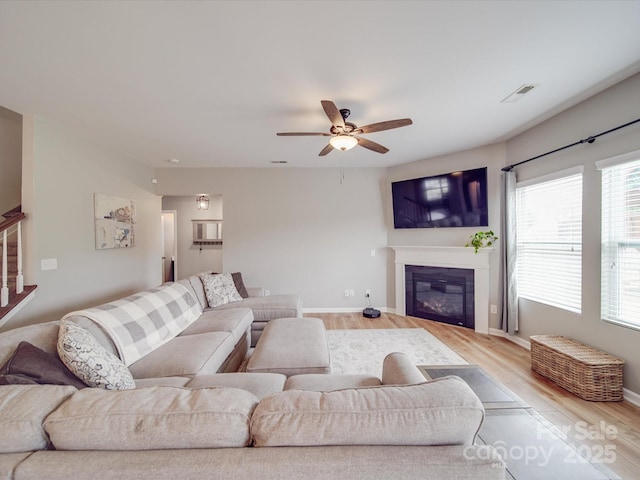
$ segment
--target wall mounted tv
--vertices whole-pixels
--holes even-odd
[[[419,228],[466,227],[488,226],[487,175],[487,167],[476,169],[456,172],[395,182],[392,183],[392,194],[394,225],[395,229]]]

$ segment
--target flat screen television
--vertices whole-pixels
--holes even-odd
[[[395,229],[420,228],[466,227],[488,226],[487,175],[487,167],[456,172],[395,182],[392,183],[392,196],[394,225]]]

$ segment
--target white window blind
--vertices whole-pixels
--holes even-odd
[[[517,279],[519,296],[575,312],[581,313],[582,258],[582,170],[573,170],[536,181],[516,184]]]
[[[602,169],[602,227],[601,264],[602,268],[601,283],[601,319],[640,329],[640,151],[634,160],[619,164],[615,162],[598,162],[597,166]],[[607,163],[614,163],[609,167]]]

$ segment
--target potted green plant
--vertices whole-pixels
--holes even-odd
[[[476,254],[480,248],[492,246],[498,239],[498,238],[493,231],[480,231],[470,236],[468,241],[465,245],[465,247],[474,247]]]

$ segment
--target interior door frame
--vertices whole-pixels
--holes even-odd
[[[173,251],[171,257],[173,258],[174,266],[174,280],[178,279],[178,239],[177,235],[178,227],[178,220],[177,218],[178,214],[177,210],[162,210],[163,227],[162,236],[163,267],[162,270],[163,274],[162,283],[163,283],[167,280],[164,278],[165,242],[166,241],[164,228],[165,214],[172,215],[173,221]]]

